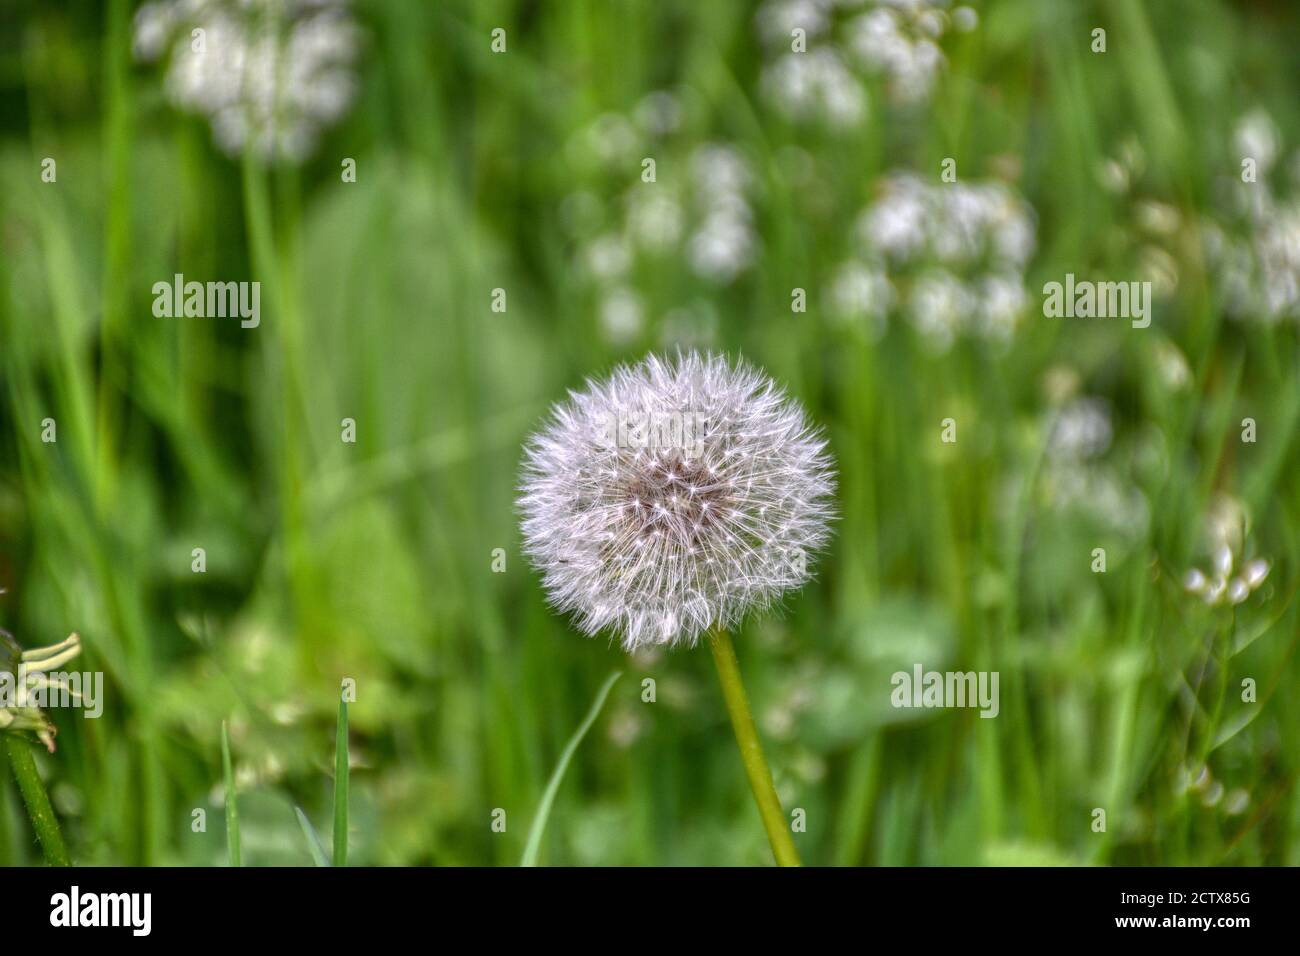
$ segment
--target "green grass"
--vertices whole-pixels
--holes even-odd
[[[349,776],[348,720],[347,701],[340,698],[336,734],[336,742],[332,861],[334,866],[341,867],[346,865],[348,852]]]
[[[1222,210],[1222,182],[1239,174],[1231,129],[1254,106],[1271,112],[1286,150],[1273,177],[1279,195],[1296,194],[1284,168],[1300,144],[1300,13],[1283,4],[1004,1],[981,4],[978,29],[943,41],[949,64],[927,106],[900,108],[870,79],[871,112],[851,131],[789,122],[762,98],[754,5],[674,2],[358,2],[366,37],[357,102],[301,167],[272,170],[214,149],[208,124],[169,105],[158,71],[130,59],[131,4],[37,5],[1,1],[0,194],[0,580],[0,621],[27,648],[80,632],[83,669],[105,672],[104,716],[53,710],[59,750],[40,765],[71,858],[84,865],[318,865],[327,855],[309,821],[332,819],[335,865],[514,865],[544,844],[547,864],[761,864],[771,860],[706,651],[627,656],[554,615],[520,552],[513,502],[521,442],[565,390],[649,351],[693,340],[763,365],[826,426],[839,469],[838,534],[809,588],[733,635],[782,807],[806,812],[798,849],[806,864],[1300,864],[1300,654],[1299,327],[1233,321],[1193,228]],[[897,315],[881,339],[830,314],[832,270],[854,252],[854,222],[891,169],[934,175],[949,155],[965,181],[1009,173],[1038,216],[1026,319],[1004,353],[967,339],[935,356]],[[687,181],[694,147],[730,142],[754,169],[755,265],[726,285],[697,277],[683,248],[635,258],[621,283],[641,298],[644,322],[628,339],[611,338],[600,319],[604,287],[581,268],[586,245],[617,225],[648,155],[666,192]],[[1101,498],[1066,508],[1045,451],[1052,390],[1064,381],[1110,404],[1114,439],[1096,466],[1113,489],[1142,496],[1149,523],[1118,523]],[[1067,273],[1137,279],[1150,244],[1170,254],[1178,282],[1149,327],[1042,318],[1040,288]],[[1249,549],[1273,562],[1266,585],[1234,610],[1204,607],[1180,588],[1215,494],[1237,497],[1250,515]],[[889,675],[920,660],[929,669],[999,671],[1001,714],[891,709]],[[262,325],[153,317],[151,285],[178,272],[195,279],[262,281]],[[648,92],[678,90],[681,128],[605,165],[583,133],[607,113],[631,118]],[[42,854],[16,782],[0,779],[0,865],[35,864]],[[1102,191],[1097,170],[1134,139],[1145,157],[1128,194]],[[1154,239],[1139,225],[1148,200],[1177,211],[1180,229]],[[194,809],[215,810],[224,781],[227,839],[191,829]],[[1158,371],[1166,346],[1185,356],[1190,380],[1175,388]],[[357,701],[336,708],[339,674],[356,679]],[[509,53],[488,51],[493,26],[508,28]],[[1108,29],[1108,53],[1088,51],[1094,25]],[[958,443],[939,442],[940,421],[958,419]],[[340,182],[341,158],[357,159],[357,183]],[[808,290],[808,312],[790,312],[792,288]],[[39,180],[45,156],[57,158],[57,183]],[[1242,418],[1257,420],[1258,442],[1240,441]],[[1107,572],[1089,570],[1094,547],[1107,548]],[[342,419],[356,420],[356,444],[340,441]]]
[[[231,756],[227,723],[223,721],[221,728],[221,751],[224,782],[224,790],[226,838],[229,865],[233,867],[242,866],[241,844],[237,800],[237,791]]]
[[[529,829],[528,837],[520,865],[526,867],[536,866],[546,825],[566,770],[575,753],[599,715],[613,686],[623,673],[616,671],[609,676],[598,691],[589,711],[568,741],[549,780]]]

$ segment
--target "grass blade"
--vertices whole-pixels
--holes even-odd
[[[609,676],[598,692],[592,705],[584,719],[567,743],[545,789],[535,818],[530,830],[520,866],[535,867],[543,833],[557,792],[571,758],[601,711],[607,697],[615,682],[622,676],[622,672],[616,671]]]
[[[348,714],[346,701],[340,697],[336,736],[335,783],[333,846],[333,865],[339,867],[346,866],[348,845],[349,758],[348,753]]]
[[[241,866],[240,838],[234,776],[232,766],[227,722],[222,721],[221,737],[223,770],[225,785],[225,809],[228,853],[230,865],[234,867]]]
[[[308,848],[314,863],[318,867],[329,867],[330,863],[325,856],[321,842],[314,828],[301,808],[295,805],[294,810],[307,842]]]

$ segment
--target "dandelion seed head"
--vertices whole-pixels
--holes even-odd
[[[669,361],[652,356],[634,366],[624,366],[556,406],[547,424],[526,445],[519,500],[525,551],[541,575],[551,603],[589,636],[609,629],[629,652],[645,646],[693,644],[710,628],[736,626],[749,612],[769,607],[808,579],[811,559],[829,541],[834,479],[826,442],[801,409],[765,374],[742,362],[691,352]]]

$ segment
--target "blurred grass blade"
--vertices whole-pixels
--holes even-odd
[[[240,838],[234,777],[231,757],[227,721],[222,721],[221,737],[223,770],[225,785],[225,808],[228,852],[230,865],[234,867],[241,866]]]
[[[326,858],[319,837],[301,808],[295,805],[294,810],[307,842],[308,848],[314,863],[318,867],[329,867],[330,863]]]
[[[347,702],[341,696],[339,704],[336,738],[334,820],[333,839],[333,865],[339,867],[346,866],[348,843],[349,760],[348,755],[348,721]]]
[[[33,827],[42,847],[47,864],[58,866],[69,866],[71,862],[56,818],[36,767],[29,742],[16,735],[7,735],[6,746],[10,763],[17,781]]]
[[[621,670],[610,674],[600,689],[588,713],[568,742],[548,782],[530,831],[520,866],[535,866],[543,833],[557,792],[571,758],[601,711],[608,695],[614,684],[622,675]]]

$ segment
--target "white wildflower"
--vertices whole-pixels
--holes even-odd
[[[1226,495],[1219,495],[1211,503],[1205,522],[1205,540],[1211,571],[1207,572],[1195,567],[1189,569],[1184,579],[1184,587],[1190,593],[1198,595],[1206,604],[1217,605],[1225,602],[1234,605],[1241,604],[1255,591],[1259,589],[1268,575],[1271,565],[1267,559],[1255,558],[1242,563],[1241,554],[1247,543],[1248,522],[1244,507],[1236,499]]]
[[[628,232],[635,242],[654,251],[663,251],[673,246],[679,240],[683,227],[683,213],[680,202],[662,190],[647,190],[634,187],[629,193],[626,218]]]
[[[1266,113],[1256,110],[1240,121],[1233,140],[1239,153],[1256,161],[1258,182],[1243,183],[1233,179],[1228,184],[1231,209],[1226,217],[1235,221],[1237,235],[1214,223],[1206,227],[1202,239],[1229,316],[1271,324],[1287,319],[1300,321],[1300,196],[1277,196],[1265,175],[1281,153],[1277,130]]]
[[[1109,407],[1103,399],[1083,397],[1072,401],[1056,413],[1049,432],[1048,453],[1054,460],[1077,461],[1099,457],[1109,449],[1112,438],[1112,427]]]
[[[811,39],[825,32],[829,28],[832,0],[766,0],[759,9],[755,17],[758,32],[764,41],[773,44],[792,44],[794,29],[802,29],[807,39]]]
[[[829,294],[831,312],[837,318],[847,322],[858,322],[864,320],[868,323],[868,330],[873,338],[883,333],[886,315],[894,300],[894,291],[884,271],[859,261],[850,261],[840,265],[832,276]]]
[[[886,176],[874,201],[861,214],[856,228],[867,258],[888,264],[887,278],[902,288],[907,284],[898,280],[919,271],[901,303],[929,344],[937,351],[945,351],[959,335],[968,332],[1005,346],[1030,302],[1022,274],[1036,244],[1034,211],[1012,189],[998,181],[933,184],[908,171]]]
[[[1255,109],[1240,120],[1234,133],[1233,142],[1235,149],[1243,159],[1248,158],[1255,160],[1259,172],[1267,172],[1279,156],[1280,146],[1278,130],[1271,117],[1263,109]]]
[[[866,97],[859,80],[844,64],[838,54],[831,48],[820,48],[803,53],[786,53],[764,69],[761,84],[762,91],[788,118],[799,120],[824,119],[833,127],[850,127],[860,122],[866,115]]]
[[[141,7],[136,16],[133,49],[138,59],[150,61],[162,58],[170,47],[165,84],[169,98],[179,108],[207,116],[219,148],[234,156],[250,145],[262,158],[300,162],[312,152],[322,129],[340,120],[354,97],[357,84],[352,70],[359,36],[346,0],[287,0],[281,4],[263,0],[156,0]]]
[[[937,43],[946,30],[948,19],[943,3],[936,4],[922,0],[885,3],[857,17],[849,23],[849,46],[865,67],[886,77],[892,98],[901,103],[914,103],[928,98],[938,74],[946,64],[946,58]],[[970,17],[963,15],[963,22],[970,24]]]
[[[631,253],[627,244],[621,236],[614,234],[606,234],[594,239],[586,249],[585,254],[586,265],[592,275],[602,279],[613,279],[624,275],[629,269],[631,262]]]
[[[967,316],[972,313],[974,305],[973,296],[963,283],[947,271],[935,270],[921,276],[912,288],[908,315],[928,346],[937,353],[944,353],[951,347]]]
[[[635,120],[646,132],[655,137],[663,137],[677,131],[681,123],[683,110],[678,98],[672,93],[666,90],[656,90],[645,95],[637,105],[635,112]]]
[[[644,327],[643,310],[640,298],[629,289],[620,286],[607,295],[603,301],[599,313],[600,323],[608,341],[615,345],[625,345],[635,341]]]
[[[754,238],[753,231],[746,218],[724,211],[710,214],[691,238],[689,244],[689,258],[693,270],[702,277],[718,282],[728,282],[749,265],[754,255]]]

